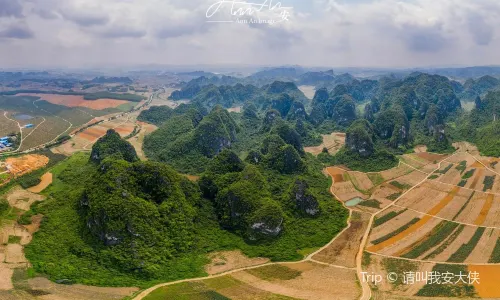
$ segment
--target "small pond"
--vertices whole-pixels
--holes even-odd
[[[357,205],[361,202],[365,200],[359,197],[355,197],[357,198],[354,198],[344,203],[348,207],[352,207]]]
[[[34,118],[34,117],[31,116],[26,114],[18,114],[20,115],[16,115],[15,114],[14,119],[19,120],[30,120]]]

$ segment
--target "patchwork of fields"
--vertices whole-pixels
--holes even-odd
[[[47,95],[39,95],[45,97],[42,99],[29,94],[22,96],[0,96],[0,137],[9,134],[22,132],[22,142],[19,148],[10,150],[23,151],[39,147],[52,142],[65,135],[69,135],[71,132],[92,121],[99,120],[100,117],[106,116],[127,111],[134,107],[137,103],[131,104],[127,101],[107,99],[102,99],[90,101],[81,99],[73,99],[67,97],[81,97],[79,96]],[[128,132],[128,128],[119,129],[124,133]],[[20,119],[16,118],[19,114],[26,118]],[[33,125],[29,128],[24,127],[29,124]],[[48,96],[50,102],[45,100]]]

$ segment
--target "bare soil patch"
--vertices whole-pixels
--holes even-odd
[[[29,188],[28,191],[34,193],[39,193],[46,189],[52,182],[53,181],[53,177],[52,173],[48,172],[41,177],[41,183],[36,186]]]
[[[400,165],[394,168],[380,172],[385,181],[388,181],[407,174],[411,173],[413,170],[412,168],[404,164],[400,164]]]
[[[354,268],[356,265],[356,257],[364,234],[368,225],[370,217],[367,213],[353,212],[351,223],[349,228],[336,238],[335,241],[322,251],[312,257],[315,260],[331,264]]]
[[[426,145],[417,145],[416,147],[415,145],[414,152],[417,153],[427,152],[427,148],[428,149]]]
[[[445,158],[448,155],[430,153],[426,152],[419,152],[421,153],[417,153],[417,156],[426,160],[430,162],[439,161]]]
[[[38,155],[30,154],[19,157],[7,158],[5,162],[5,166],[9,171],[11,173],[16,177],[21,176],[28,173],[41,168],[48,164],[49,158],[42,155]]]
[[[345,134],[343,133],[335,132],[329,135],[322,135],[323,141],[319,146],[313,147],[305,147],[304,149],[305,151],[314,155],[318,155],[322,152],[324,148],[328,149],[328,153],[332,155],[336,154],[345,144]]]
[[[240,251],[225,251],[223,252],[218,252],[210,254],[208,258],[212,261],[207,265],[205,267],[205,271],[210,275],[217,274],[236,269],[252,266],[264,264],[270,261],[266,258],[249,258]]]
[[[39,277],[28,280],[29,286],[34,290],[38,290],[47,292],[50,294],[38,298],[48,300],[61,300],[65,299],[84,300],[103,300],[122,299],[125,297],[130,296],[140,289],[133,287],[100,287],[86,286],[78,284],[72,285],[66,285],[56,284],[45,278]]]
[[[300,276],[294,279],[288,280],[275,280],[271,282],[263,280],[246,272],[236,272],[233,277],[254,287],[276,294],[300,299],[323,300],[331,300],[333,295],[335,299],[347,299],[351,300],[358,299],[361,293],[360,288],[358,284],[355,270],[344,269],[324,266],[310,262],[299,263],[293,265],[304,265],[311,264],[314,268],[302,272]],[[285,264],[284,265],[289,266],[292,264]]]
[[[313,86],[312,86],[303,85],[298,87],[300,91],[302,91],[307,98],[311,100],[314,98],[316,92],[316,88]]]
[[[227,109],[229,113],[230,112],[241,113],[242,111],[242,106],[237,106],[239,107],[234,107]]]
[[[43,94],[18,94],[21,95],[34,96],[39,97],[44,100],[53,104],[61,105],[69,107],[84,107],[96,110],[102,110],[108,108],[115,108],[121,105],[129,103],[129,101],[110,99],[86,100],[85,101],[84,96],[70,95]]]
[[[23,246],[19,244],[8,244],[5,248],[5,263],[13,264],[26,263],[28,262],[24,255]]]
[[[11,279],[13,274],[13,270],[4,266],[3,267],[3,263],[2,254],[0,254],[0,259],[2,259],[0,263],[0,290],[9,290],[13,289],[13,285]],[[1,296],[0,294],[0,298],[2,298]]]
[[[11,189],[9,193],[5,196],[10,206],[26,211],[29,210],[31,205],[35,202],[42,201],[46,198],[44,196],[33,193],[23,189],[20,187],[16,187]]]

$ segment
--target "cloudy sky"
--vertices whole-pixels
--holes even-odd
[[[500,0],[280,0],[286,8],[256,12],[251,16],[231,16],[231,4],[223,2],[212,18],[207,19],[207,9],[220,0],[0,0],[0,68],[21,67],[65,67],[126,66],[150,64],[181,65],[192,64],[275,65],[294,64],[331,67],[352,66],[379,67],[500,65]],[[283,11],[289,20],[273,24],[243,24],[236,21],[259,18],[274,21],[283,20]],[[254,3],[264,3],[266,0],[250,0]],[[210,22],[206,21],[234,21],[230,22]],[[236,9],[247,7],[235,5]],[[275,5],[279,2],[267,0]]]

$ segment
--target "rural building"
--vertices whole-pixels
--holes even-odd
[[[25,125],[25,128],[33,128],[34,126],[34,124],[29,124]]]

